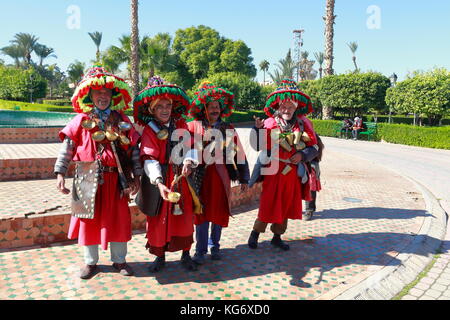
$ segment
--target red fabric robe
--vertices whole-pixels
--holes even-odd
[[[302,219],[302,200],[310,200],[311,198],[308,183],[306,187],[302,187],[301,181],[297,174],[297,166],[276,160],[271,161],[278,161],[279,167],[276,173],[271,175],[264,175],[262,187],[262,192],[260,198],[260,207],[258,213],[258,220],[263,222],[281,224],[287,219]],[[270,136],[271,130],[279,128],[274,118],[269,118],[263,122],[266,130],[266,134],[265,138],[267,142],[267,148],[271,149],[271,141]],[[288,159],[296,153],[295,147],[289,152],[280,147],[279,150],[279,159]],[[307,146],[311,146],[317,143],[314,133],[310,131],[309,126],[305,125],[304,129],[308,134],[312,141],[306,143]],[[283,170],[288,164],[292,170],[285,175],[281,174]],[[293,129],[294,132],[300,130],[297,122]]]
[[[224,227],[228,227],[229,217],[231,214],[230,205],[231,181],[227,170],[225,164],[218,164],[214,163],[207,166],[203,180],[200,196],[203,207],[203,213],[195,215],[195,224],[199,225],[205,222],[210,222]],[[205,132],[201,121],[193,121],[188,123],[188,128],[192,135],[196,134],[202,137],[204,136]],[[234,128],[230,124],[230,128]],[[241,145],[241,150],[243,150]]]
[[[94,217],[93,219],[83,219],[75,217],[71,217],[68,235],[68,239],[78,239],[79,245],[97,245],[101,244],[102,249],[106,250],[109,242],[128,242],[131,238],[131,217],[128,205],[128,197],[120,197],[120,192],[118,184],[118,172],[105,172],[103,175],[104,183],[98,186],[96,195]],[[66,136],[75,142],[75,147],[73,161],[94,161],[96,158],[96,142],[92,139],[90,131],[81,128],[81,121],[88,119],[87,115],[83,113],[76,116],[59,134],[59,136],[62,142]],[[118,167],[110,144],[105,144],[105,149],[101,157],[101,161],[104,166]],[[135,146],[139,139],[139,135],[133,127],[127,134],[131,142],[131,146]],[[128,117],[121,113],[123,121],[130,122]]]
[[[181,200],[183,202],[182,215],[172,215],[173,205],[167,201],[163,201],[158,215],[153,217],[147,216],[147,243],[146,247],[149,248],[151,253],[157,256],[163,256],[165,251],[173,252],[181,250],[189,250],[193,240],[193,231],[194,233],[193,220],[194,210],[193,201],[186,178],[183,177],[179,182],[180,186]],[[161,164],[166,164],[170,155],[166,155],[166,145],[170,138],[165,140],[159,140],[153,130],[146,125],[141,138],[141,160],[156,160]],[[169,189],[174,177],[174,173],[171,165],[169,165],[167,176],[164,182]],[[176,129],[187,129],[186,121],[179,119],[176,123]]]

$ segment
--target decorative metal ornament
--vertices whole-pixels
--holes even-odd
[[[165,129],[160,130],[157,134],[157,138],[160,140],[164,140],[168,139],[169,135],[168,131]]]
[[[123,145],[128,145],[132,142],[124,135],[120,135],[120,143]]]
[[[286,137],[286,139],[290,146],[291,145],[292,147],[294,140],[294,135],[293,133],[289,133]]]
[[[291,145],[287,142],[285,138],[281,138],[279,143],[282,148],[287,151],[290,152],[292,151],[292,149]]]
[[[97,124],[96,123],[96,122],[90,119],[82,121],[81,125],[84,129],[89,130],[91,130],[95,128]]]
[[[178,215],[182,215],[183,213],[179,205],[178,204],[174,204],[172,214],[178,216]]]
[[[106,137],[106,133],[104,131],[100,130],[101,131],[96,131],[96,132],[92,134],[92,137],[94,141],[99,142],[103,141]]]
[[[286,165],[282,171],[282,174],[285,175],[289,173],[292,169],[293,168],[289,165]]]
[[[106,138],[110,141],[114,141],[118,139],[119,137],[119,136],[116,132],[109,130],[107,130],[105,136],[106,134]]]
[[[177,192],[169,192],[168,195],[168,201],[172,203],[176,203],[180,200],[181,196],[181,194]]]
[[[296,145],[301,141],[301,133],[300,131],[296,131],[295,133],[294,131],[294,139],[293,144]]]
[[[128,131],[132,128],[132,124],[131,124],[127,122],[123,121],[118,123],[118,126],[121,131]]]
[[[305,132],[303,132],[302,136],[302,140],[305,142],[310,142],[311,140],[311,139],[307,133]]]

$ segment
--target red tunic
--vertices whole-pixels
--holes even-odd
[[[217,164],[215,163],[207,166],[204,177],[200,196],[203,206],[203,214],[195,214],[195,224],[199,225],[205,222],[210,222],[227,228],[229,221],[229,217],[231,214],[229,199],[230,199],[231,183],[228,172],[224,164]],[[193,121],[188,123],[189,131],[193,134],[199,134],[202,138],[205,133],[201,121]]]
[[[306,200],[310,199],[309,189],[302,188],[301,181],[297,174],[297,166],[279,161],[279,167],[276,173],[271,175],[264,175],[262,187],[262,192],[260,198],[260,207],[258,213],[258,220],[263,222],[281,224],[287,219],[302,219],[302,199]],[[264,121],[264,127],[267,131],[266,139],[267,141],[267,148],[271,148],[270,134],[271,130],[279,128],[274,118],[270,118]],[[289,152],[280,147],[279,150],[279,158],[284,160],[289,158],[296,153],[295,147]],[[315,144],[315,136],[310,132],[310,128],[305,126],[305,130],[313,140],[305,144],[308,146]],[[283,170],[287,165],[291,166],[291,170],[285,175],[281,174]],[[297,123],[296,123],[293,129],[294,132],[300,130]]]
[[[104,183],[98,187],[95,204],[94,219],[83,219],[75,217],[71,217],[68,235],[68,239],[78,239],[79,245],[97,245],[101,244],[102,248],[106,250],[109,242],[128,242],[131,238],[131,217],[128,205],[128,197],[120,197],[120,192],[118,184],[118,173],[114,172],[104,172]],[[96,158],[96,144],[91,137],[91,133],[81,127],[81,122],[89,117],[85,114],[78,114],[59,134],[60,139],[64,141],[65,135],[75,142],[75,148],[73,161],[94,161]],[[105,149],[101,157],[101,161],[104,166],[117,167],[117,165],[110,144],[105,144]],[[131,146],[135,145],[140,137],[133,127],[127,134],[131,141]],[[122,112],[121,114],[123,121],[131,122]]]
[[[189,250],[193,240],[193,231],[194,233],[193,221],[194,209],[192,197],[186,179],[182,178],[179,183],[181,184],[180,189],[183,214],[179,215],[172,215],[173,205],[167,201],[163,201],[158,215],[153,217],[147,216],[147,246],[152,254],[159,256],[163,255],[165,251],[172,252],[182,250]],[[165,140],[159,140],[153,130],[146,125],[141,138],[141,158],[143,161],[151,159],[159,161],[160,164],[167,164],[169,155],[166,156],[166,145],[170,138]],[[169,165],[168,173],[164,183],[169,189],[174,177],[174,173],[171,165]],[[176,129],[187,129],[187,125],[183,119],[176,122]]]

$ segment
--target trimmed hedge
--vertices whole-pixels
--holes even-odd
[[[12,101],[4,100],[0,100],[0,109],[6,110],[27,111],[41,111],[64,112],[74,112],[73,107],[63,107],[47,104],[28,103],[24,102]]]
[[[53,100],[42,100],[43,105],[44,104],[48,104],[51,105],[60,106],[71,107],[71,101],[67,99],[60,99],[56,100],[57,99]]]

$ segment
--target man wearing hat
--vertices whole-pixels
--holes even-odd
[[[139,161],[132,162],[132,153],[138,154],[139,150],[136,146],[140,135],[133,128],[128,118],[122,111],[128,108],[131,101],[130,88],[122,79],[108,72],[102,67],[97,66],[90,69],[77,86],[72,99],[74,110],[79,114],[58,134],[63,144],[56,162],[54,170],[57,176],[57,189],[66,195],[70,192],[65,186],[65,177],[70,161],[74,161],[76,165],[72,193],[72,216],[68,233],[68,239],[78,239],[78,243],[84,246],[85,265],[81,271],[80,278],[89,279],[96,273],[98,257],[98,244],[105,251],[110,244],[112,266],[125,276],[133,275],[133,271],[126,261],[127,243],[131,238],[131,217],[128,205],[129,195],[136,193],[139,186],[139,177],[142,172]]]
[[[189,253],[193,240],[193,216],[196,209],[194,201],[195,194],[189,184],[187,178],[198,163],[196,154],[191,150],[192,140],[183,117],[188,111],[190,100],[183,89],[173,84],[166,83],[162,78],[155,76],[149,80],[147,87],[138,94],[134,101],[134,114],[135,122],[145,127],[141,139],[141,160],[144,164],[145,173],[141,180],[141,189],[136,198],[136,203],[142,212],[147,215],[147,242],[146,247],[156,258],[149,268],[149,272],[159,272],[165,265],[165,252],[171,252],[182,251],[181,262],[183,267],[189,271],[197,271],[197,266],[192,260]],[[177,148],[181,146],[187,149],[186,153],[181,157]]]
[[[271,244],[283,250],[289,250],[289,245],[282,241],[281,235],[285,233],[289,219],[302,219],[302,200],[311,200],[311,196],[308,183],[302,184],[301,178],[304,173],[303,163],[311,160],[317,156],[317,144],[316,135],[311,126],[305,124],[301,117],[313,111],[310,98],[299,90],[294,80],[284,79],[276,90],[269,95],[266,102],[265,113],[270,117],[265,120],[255,119],[255,127],[261,140],[258,144],[258,149],[263,151],[260,156],[262,167],[258,169],[256,165],[251,179],[256,174],[256,181],[262,180],[262,192],[260,198],[260,205],[257,218],[248,241],[249,248],[257,249],[259,233],[265,232],[268,223],[272,223],[271,228],[273,235]],[[261,177],[256,171],[261,170]]]
[[[246,192],[249,178],[249,170],[244,151],[234,127],[229,123],[222,121],[232,114],[234,103],[234,95],[229,91],[209,83],[203,83],[195,94],[189,114],[195,121],[188,122],[188,127],[200,149],[198,153],[205,155],[197,169],[202,171],[203,177],[201,185],[200,198],[203,208],[202,213],[195,215],[196,233],[196,252],[193,260],[200,265],[204,263],[209,244],[211,248],[211,260],[220,260],[220,241],[222,228],[228,226],[229,218],[231,214],[230,205],[231,181],[240,182],[241,192]],[[211,224],[211,232],[209,237],[210,222]],[[202,150],[210,153],[201,153]]]

